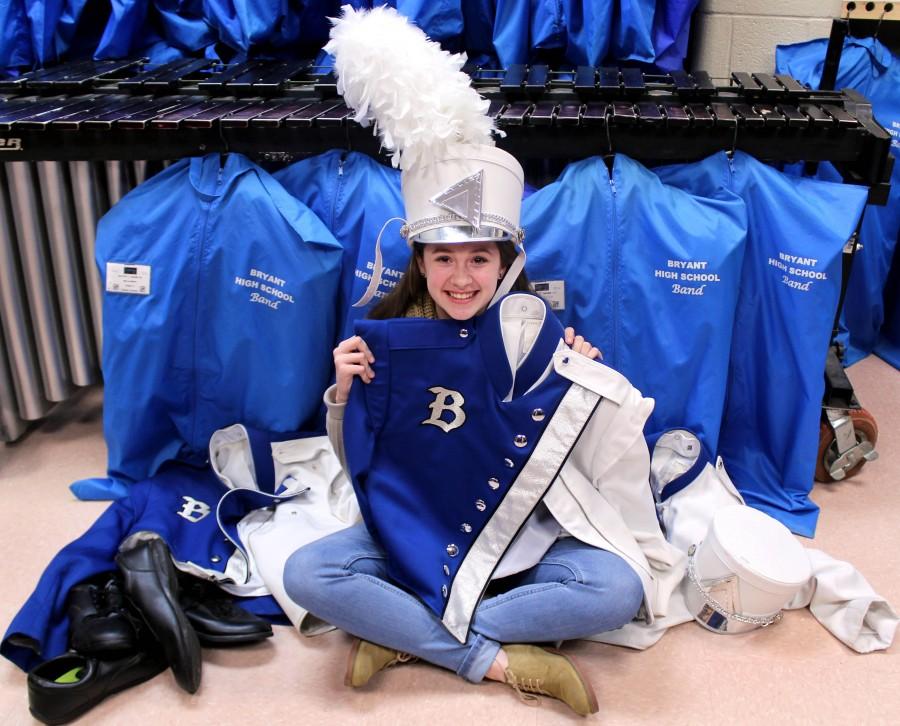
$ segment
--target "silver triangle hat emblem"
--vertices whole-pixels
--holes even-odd
[[[449,187],[429,200],[433,204],[456,214],[460,216],[476,229],[481,227],[481,214],[483,187],[483,169],[467,177]]]

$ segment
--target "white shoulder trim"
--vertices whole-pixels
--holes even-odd
[[[553,359],[554,370],[560,375],[620,405],[625,401],[630,391],[635,389],[623,375],[603,364],[568,349],[563,349],[556,352]]]

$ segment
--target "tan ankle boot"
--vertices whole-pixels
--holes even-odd
[[[508,658],[508,665],[505,672],[507,684],[513,687],[525,702],[539,702],[536,694],[548,696],[563,701],[577,713],[584,716],[598,712],[598,703],[591,685],[571,658],[555,650],[529,645],[504,645],[503,649]]]
[[[345,685],[352,687],[363,687],[377,673],[395,664],[404,663],[416,660],[414,656],[391,649],[360,639],[355,639],[350,652],[345,677]]]

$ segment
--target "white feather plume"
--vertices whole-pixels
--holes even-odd
[[[405,169],[447,156],[457,144],[493,144],[492,133],[496,131],[493,121],[485,115],[490,104],[471,87],[469,76],[461,71],[466,56],[449,54],[393,8],[382,6],[366,11],[359,11],[344,5],[340,19],[332,19],[333,27],[325,50],[334,57],[338,89],[348,106],[356,111],[354,119],[364,127],[373,122],[385,148],[391,152],[393,165]]]

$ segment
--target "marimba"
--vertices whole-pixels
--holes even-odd
[[[587,67],[553,69],[545,65],[516,65],[500,70],[470,65],[465,68],[479,92],[490,101],[490,112],[506,135],[497,144],[520,158],[565,159],[620,152],[647,163],[695,160],[720,150],[742,150],[768,161],[831,161],[849,181],[870,186],[875,204],[883,199],[890,170],[889,135],[873,120],[870,103],[855,91],[814,91],[785,75],[734,72],[728,85],[718,87],[705,72],[650,75],[633,68]],[[229,66],[202,59],[184,59],[153,68],[141,60],[85,62],[28,73],[17,79],[0,82],[0,158],[7,160],[152,160],[231,151],[286,161],[340,146],[375,154],[380,150],[370,130],[359,127],[339,95],[334,74],[310,61],[250,61]]]

